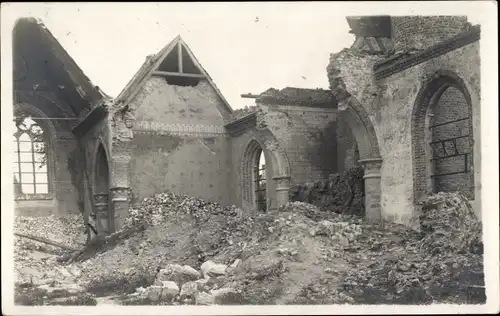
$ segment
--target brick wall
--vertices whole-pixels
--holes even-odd
[[[325,109],[300,106],[291,106],[283,105],[271,106],[263,104],[261,106],[264,112],[263,118],[285,151],[290,162],[291,172],[291,180],[293,184],[319,180],[328,178],[328,175],[337,172],[337,127],[336,123],[337,113],[337,109]]]
[[[342,172],[360,165],[358,162],[359,158],[358,146],[354,137],[352,133],[351,128],[348,123],[343,120],[339,119],[337,122],[337,172]]]
[[[474,189],[472,171],[473,162],[472,149],[472,140],[471,120],[466,120],[436,127],[432,129],[431,140],[435,141],[470,135],[469,137],[461,138],[456,140],[457,150],[460,153],[470,153],[467,158],[467,167],[465,164],[465,157],[460,156],[434,161],[434,174],[440,174],[464,171],[466,167],[469,172],[465,174],[459,174],[437,177],[434,180],[434,192],[443,192],[459,191],[466,195],[469,199],[474,199]],[[471,115],[469,106],[462,92],[454,87],[449,87],[443,93],[433,110],[433,116],[430,121],[431,125],[443,123],[468,117]],[[432,153],[433,157],[445,155],[443,148],[438,145],[434,145]],[[445,142],[445,150],[449,154],[456,151],[452,142]]]
[[[467,17],[461,16],[391,16],[393,38],[396,51],[406,51],[416,49],[424,49],[446,39],[450,38],[464,31],[468,26],[467,21]]]
[[[424,85],[438,70],[447,70],[463,80],[465,86],[471,97],[474,141],[473,150],[474,161],[480,161],[480,104],[479,43],[476,42],[424,62],[414,67],[392,75],[379,81],[378,84],[382,92],[377,103],[379,110],[374,115],[380,118],[374,125],[379,141],[383,162],[381,171],[382,209],[384,217],[389,220],[407,224],[418,214],[418,210],[415,206],[415,188],[427,185],[425,146],[415,146],[419,140],[425,140],[424,127],[415,126],[412,117],[416,105],[419,92],[423,91]],[[476,163],[474,167],[474,179],[475,197],[480,196],[481,184],[481,165]],[[479,198],[472,202],[477,215],[481,216]]]

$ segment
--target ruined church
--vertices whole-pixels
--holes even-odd
[[[280,90],[270,88],[262,93],[242,95],[255,101],[255,106],[244,110],[233,110],[206,70],[179,35],[154,55],[150,56],[116,98],[111,98],[92,83],[44,25],[31,17],[18,20],[13,31],[14,143],[13,167],[16,212],[27,215],[82,213],[86,219],[95,216],[100,234],[109,234],[119,229],[129,209],[147,197],[167,190],[239,207],[249,213],[277,210],[289,200],[289,190],[293,185],[327,179],[332,175],[359,165],[364,169],[365,216],[372,220],[385,220],[412,225],[419,212],[418,200],[431,192],[460,191],[469,198],[477,214],[481,216],[480,85],[479,26],[471,25],[464,16],[364,16],[346,18],[354,37],[352,46],[325,57],[325,77],[329,83],[329,89],[307,89],[291,87]]]

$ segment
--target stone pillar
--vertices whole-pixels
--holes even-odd
[[[96,228],[99,235],[105,235],[109,234],[109,224],[110,220],[109,205],[109,193],[98,193],[94,195],[94,201],[96,216],[96,223],[97,227]]]
[[[123,223],[128,213],[129,207],[129,203],[130,199],[129,197],[130,187],[114,187],[110,189],[111,199],[111,204],[113,224],[113,231],[117,231],[121,229]]]
[[[271,179],[275,180],[276,186],[276,191],[277,207],[279,210],[279,208],[287,203],[289,199],[290,180],[290,176],[276,176]]]
[[[111,186],[111,201],[113,221],[115,230],[120,230],[128,213],[130,201],[130,193],[129,170],[131,158],[129,153],[121,151],[121,152],[116,152],[112,159]]]
[[[380,170],[382,162],[382,158],[370,158],[366,159],[359,160],[359,163],[361,163],[364,169],[364,176],[363,176],[365,187],[365,215],[368,220],[373,221],[379,221],[382,219],[381,206],[381,177]]]

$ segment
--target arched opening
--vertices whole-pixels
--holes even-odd
[[[46,197],[50,195],[52,191],[52,183],[49,171],[49,164],[51,152],[49,137],[43,128],[29,116],[22,116],[15,119],[14,123],[15,125],[13,138],[14,144],[14,166],[13,171],[14,177],[15,199],[34,199]]]
[[[96,222],[98,234],[102,234],[106,235],[111,233],[113,230],[113,223],[109,206],[109,167],[106,152],[102,144],[99,144],[97,149],[94,166],[94,179],[93,183],[95,214],[92,216]]]
[[[257,154],[256,159],[254,162],[254,173],[255,191],[256,207],[257,211],[264,212],[267,210],[267,178],[265,156],[261,150]]]
[[[353,136],[355,144],[352,149],[352,158],[357,160],[352,163],[353,167],[359,164],[363,167],[363,172],[365,200],[365,216],[371,220],[380,220],[382,216],[381,207],[381,185],[380,180],[381,176],[380,171],[382,161],[380,155],[378,143],[374,128],[364,108],[359,104],[355,98],[350,97],[339,104],[340,115],[340,119],[348,125],[349,129]]]
[[[270,206],[273,201],[272,194],[273,187],[271,185],[272,166],[271,166],[266,158],[266,154],[262,147],[256,140],[252,140],[246,147],[242,159],[242,189],[243,207],[255,212],[265,212],[269,210]]]
[[[474,200],[473,145],[472,108],[469,94],[462,80],[452,73],[440,73],[433,78],[422,90],[419,94],[414,108],[412,124],[412,142],[414,177],[414,194],[417,201],[429,193],[446,192],[460,192],[470,199]]]

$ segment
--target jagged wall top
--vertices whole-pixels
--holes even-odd
[[[455,36],[463,32],[468,31],[471,25],[467,20],[467,16],[358,16],[354,17],[347,17],[347,21],[351,29],[350,33],[355,34],[355,41],[351,47],[351,50],[362,54],[381,55],[389,55],[395,53],[416,51],[425,49],[435,44]]]
[[[271,88],[260,94],[256,101],[259,104],[269,104],[292,105],[316,107],[336,108],[337,103],[330,90],[320,89],[308,89],[287,87],[280,90]]]

